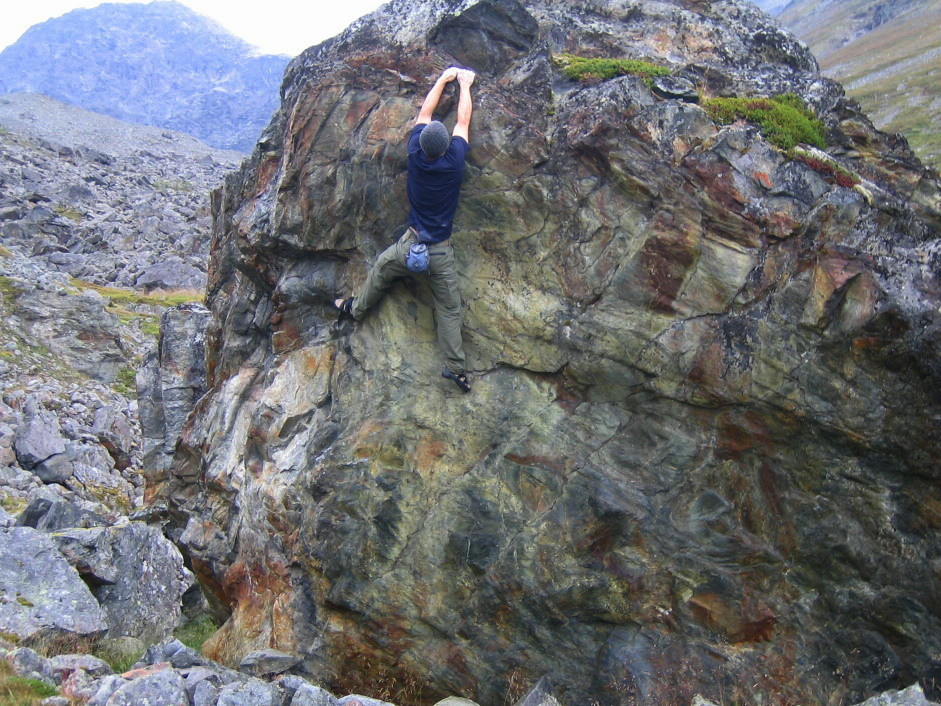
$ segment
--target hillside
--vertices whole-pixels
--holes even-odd
[[[941,0],[901,0],[897,2],[885,2],[881,0],[848,0],[844,2],[828,2],[824,0],[793,0],[778,17],[778,21],[806,42],[820,62],[823,73],[841,82],[849,95],[859,101],[876,126],[886,131],[903,133],[922,160],[936,168],[941,168],[941,80]]]
[[[147,4],[104,4],[92,9],[80,9],[31,27],[18,41],[0,53],[0,93],[35,92],[129,122],[162,127],[190,134],[215,147],[249,152],[278,104],[278,91],[287,56],[255,56],[251,47],[208,19],[175,2],[160,1]]]

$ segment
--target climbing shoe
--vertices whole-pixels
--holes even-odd
[[[351,297],[346,299],[339,298],[334,301],[334,305],[339,311],[339,318],[342,319],[345,315],[353,319],[352,310],[354,298]]]
[[[446,367],[442,373],[442,377],[454,381],[457,386],[465,393],[470,392],[471,388],[465,374],[461,373],[455,373]]]

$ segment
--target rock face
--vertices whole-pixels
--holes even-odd
[[[196,402],[206,392],[205,337],[210,313],[204,306],[192,304],[179,306],[164,313],[161,319],[161,334],[157,348],[147,359],[138,375],[137,384],[140,403],[140,418],[143,441],[143,466],[154,479],[163,476],[169,467],[183,427]]]
[[[75,10],[30,28],[18,41],[0,52],[0,93],[36,92],[122,120],[186,132],[217,148],[249,151],[277,106],[279,80],[289,57],[256,55],[252,47],[178,2],[104,4],[96,8]]]
[[[208,645],[209,655],[235,666],[250,652],[268,648],[303,656],[302,666],[334,690],[368,693],[381,675],[407,685],[417,704],[458,693],[484,703],[503,703],[510,684],[533,683],[548,672],[562,703],[687,703],[697,694],[724,701],[821,703],[860,700],[881,688],[933,683],[941,666],[941,595],[938,591],[941,382],[941,190],[901,140],[878,133],[836,84],[820,76],[808,50],[746,3],[690,0],[656,3],[427,0],[391,3],[338,37],[299,56],[287,69],[281,108],[249,161],[217,192],[209,282],[208,391],[185,428],[170,474],[149,490],[169,503],[198,579],[228,621]],[[367,267],[405,222],[405,139],[432,80],[452,63],[477,69],[471,157],[453,237],[465,306],[464,334],[475,390],[464,396],[440,376],[428,287],[420,280],[402,283],[355,329],[332,329],[331,297],[360,285]],[[558,52],[654,60],[705,96],[799,94],[826,122],[829,157],[862,177],[859,189],[846,188],[770,145],[751,124],[718,127],[688,96],[664,97],[633,75],[581,85],[562,77],[550,59]],[[449,91],[439,114],[451,122],[456,101]]]

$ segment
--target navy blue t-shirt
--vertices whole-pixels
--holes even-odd
[[[408,170],[407,191],[410,207],[408,224],[417,231],[424,242],[438,243],[448,239],[451,235],[454,216],[457,208],[465,164],[465,158],[470,146],[463,137],[452,137],[449,147],[442,156],[434,160],[428,160],[420,146],[419,136],[425,124],[414,126],[410,135],[408,147]]]

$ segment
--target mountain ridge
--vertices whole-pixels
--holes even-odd
[[[0,93],[35,92],[129,122],[163,127],[191,134],[214,147],[249,152],[277,105],[280,80],[289,56],[258,55],[248,43],[228,33],[222,26],[171,0],[161,0],[148,4],[104,4],[92,9],[79,9],[31,27],[13,44],[0,52]]]

